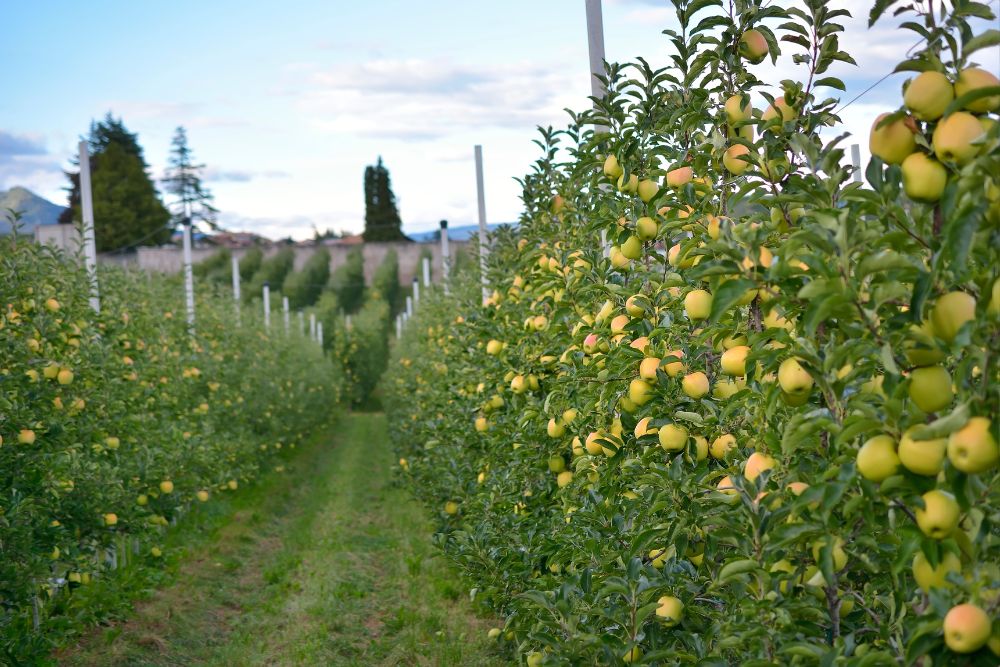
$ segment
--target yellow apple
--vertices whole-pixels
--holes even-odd
[[[972,295],[959,291],[953,291],[938,298],[931,312],[930,318],[934,334],[939,338],[949,343],[953,341],[958,332],[965,323],[971,321],[975,318],[976,300]]]
[[[813,379],[803,366],[799,362],[797,358],[787,358],[780,364],[778,372],[778,382],[783,392],[791,396],[799,396],[806,395],[811,391],[813,384]]]
[[[668,376],[675,377],[684,370],[684,364],[681,360],[685,356],[682,350],[674,350],[667,353],[666,357],[673,357],[677,360],[665,363],[663,367]]]
[[[887,164],[899,164],[916,149],[916,143],[913,132],[907,123],[905,118],[898,119],[880,128],[877,125],[890,114],[885,113],[878,116],[872,126],[870,135],[869,146],[871,154],[880,158]]]
[[[940,121],[934,131],[932,138],[932,144],[935,154],[940,160],[964,165],[973,159],[979,151],[979,146],[974,144],[984,133],[983,127],[975,116],[967,112],[955,112]]]
[[[603,167],[604,174],[611,180],[615,181],[622,176],[623,171],[616,156],[612,154],[606,157]]]
[[[668,171],[666,175],[666,184],[672,188],[679,188],[691,181],[693,177],[693,171],[691,167],[684,166]]]
[[[962,428],[952,433],[948,438],[947,453],[950,462],[956,469],[969,474],[976,474],[992,469],[1000,462],[1000,450],[991,430],[991,420],[984,417],[972,417]]]
[[[516,394],[522,394],[528,391],[529,385],[526,377],[522,375],[518,374],[511,379],[510,386],[512,392]]]
[[[74,374],[70,369],[66,368],[62,368],[57,375],[57,382],[61,385],[67,385],[71,384],[74,378]]]
[[[935,539],[941,540],[951,535],[958,524],[960,512],[959,505],[951,494],[934,488],[922,496],[924,506],[916,509],[915,515],[918,526],[924,534]]]
[[[625,179],[624,174],[618,177],[617,184],[619,191],[626,193],[635,194],[637,190],[639,180],[637,174],[631,173],[627,181]]]
[[[946,187],[948,175],[946,168],[939,162],[921,152],[915,152],[905,158],[901,166],[904,190],[908,197],[916,201],[927,202],[935,202],[940,199]]]
[[[995,75],[983,69],[972,67],[961,71],[955,84],[955,94],[960,97],[967,93],[984,88],[1000,86],[1000,79]],[[965,105],[966,110],[976,113],[982,113],[1000,110],[1000,95],[993,95],[978,99]]]
[[[909,395],[911,399],[923,412],[928,413],[936,412],[946,407],[952,403],[954,396],[951,377],[947,369],[941,366],[928,366],[912,369],[909,380]]]
[[[717,483],[716,490],[726,495],[736,497],[739,492],[735,486],[730,475],[726,475]],[[735,501],[735,498],[731,498],[730,502]]]
[[[628,398],[638,406],[646,405],[653,397],[653,388],[649,383],[642,379],[633,379],[630,383],[628,391]]]
[[[159,483],[159,488],[162,494],[168,494],[172,493],[174,489],[174,485],[172,481],[168,480],[164,480]]]
[[[727,375],[741,377],[746,375],[746,360],[751,348],[745,345],[737,345],[726,350],[723,354],[720,361],[722,372]]]
[[[724,460],[737,449],[737,442],[735,437],[731,434],[723,434],[716,438],[711,444],[709,448],[709,453],[715,460]]]
[[[952,607],[946,615],[943,624],[945,642],[949,649],[956,653],[965,654],[972,653],[984,646],[991,637],[992,625],[990,618],[982,608],[970,603],[966,603]]]
[[[727,119],[731,125],[752,120],[752,105],[751,107],[749,96],[742,94],[735,94],[728,98],[725,103],[724,107]]]
[[[557,476],[557,485],[559,488],[563,488],[572,482],[573,476],[573,472],[569,471],[561,471]]]
[[[676,626],[682,620],[684,605],[678,598],[671,596],[661,596],[657,602],[658,606],[655,613],[657,617],[668,627]]]
[[[750,154],[750,150],[745,144],[734,144],[725,151],[723,158],[723,164],[730,173],[736,176],[741,175],[751,164],[741,157]]]
[[[642,303],[643,296],[638,294],[631,296],[626,300],[625,307],[627,313],[635,318],[642,317],[645,313],[645,309]]]
[[[633,432],[637,439],[646,435],[655,434],[657,433],[658,429],[650,426],[651,417],[646,417],[639,420]]]
[[[445,513],[449,515],[455,515],[458,511],[458,504],[454,501],[446,501],[444,508]]]
[[[936,568],[932,567],[922,551],[918,551],[912,563],[912,570],[914,578],[920,588],[926,591],[936,587],[949,587],[947,580],[947,574],[951,572],[961,573],[961,562],[958,556],[951,552],[947,552],[942,555]]]
[[[712,306],[713,298],[711,294],[705,290],[699,289],[690,291],[685,297],[684,302],[685,312],[690,320],[694,321],[706,319],[710,315]]]
[[[659,368],[661,361],[659,358],[651,357],[647,357],[640,362],[639,371],[640,378],[647,380],[655,380],[657,376],[657,369]]]
[[[30,445],[34,444],[36,439],[36,435],[34,431],[29,429],[21,429],[18,434],[18,443],[21,444]]]
[[[837,571],[841,570],[847,565],[848,557],[844,549],[845,541],[842,537],[836,537],[833,542],[832,555],[834,570]],[[818,564],[821,557],[823,548],[826,546],[828,538],[821,538],[812,544],[812,553],[814,561]]]
[[[603,447],[596,441],[599,439],[603,439],[607,437],[607,434],[597,431],[589,433],[585,441],[585,448],[588,453],[592,455],[597,455],[603,453]]]
[[[478,432],[482,433],[487,431],[489,427],[489,421],[484,417],[477,417],[474,422],[475,430]]]
[[[755,64],[762,62],[767,55],[769,50],[768,43],[763,34],[756,30],[752,29],[746,31],[741,35],[738,48],[739,54],[750,63]]]
[[[503,343],[497,340],[490,340],[487,344],[486,348],[487,354],[495,356],[501,353],[503,347]]]
[[[659,186],[655,181],[648,179],[642,179],[637,186],[637,192],[641,200],[648,203],[650,201],[656,196],[659,191]]]
[[[954,100],[955,94],[953,86],[945,75],[936,71],[925,71],[908,83],[904,95],[904,103],[917,119],[924,121],[934,121],[941,117],[948,106]]]
[[[207,502],[209,498],[209,492],[206,490],[199,490],[196,494],[197,499],[201,502]]]
[[[643,241],[648,241],[653,239],[657,236],[658,228],[656,221],[647,216],[642,216],[636,222],[636,230],[638,238]]]
[[[697,461],[702,461],[707,459],[709,455],[709,450],[710,446],[706,437],[699,435],[695,435],[693,438],[695,444],[696,458]]]
[[[766,125],[770,123],[783,123],[795,119],[797,115],[797,111],[789,104],[785,100],[784,96],[779,96],[774,99],[774,103],[767,108],[762,115],[762,119]]]
[[[710,386],[708,378],[704,373],[699,371],[686,375],[682,380],[682,391],[688,396],[695,399],[700,399],[709,392]]]
[[[611,330],[613,334],[620,334],[625,333],[625,328],[630,321],[630,316],[622,314],[614,317],[610,324]]]
[[[631,664],[640,660],[641,660],[643,654],[641,648],[638,646],[634,646],[623,654],[622,657],[623,662],[627,664]]]
[[[942,470],[948,440],[944,438],[925,440],[913,440],[912,433],[918,427],[911,427],[904,432],[899,442],[898,453],[899,460],[906,469],[916,474],[930,476],[935,476]]]
[[[858,472],[866,479],[876,482],[880,482],[897,473],[900,465],[900,459],[896,452],[896,442],[890,435],[879,435],[867,440],[858,451],[856,464]]]
[[[560,438],[564,436],[566,431],[566,426],[555,418],[550,418],[547,425],[547,434],[552,438]]]
[[[642,243],[638,236],[633,235],[628,237],[625,242],[621,244],[620,249],[621,254],[626,258],[634,260],[642,257]]]
[[[661,448],[668,452],[678,452],[684,450],[689,435],[685,427],[674,424],[667,424],[659,429],[658,436]]]
[[[754,452],[748,458],[745,464],[743,474],[746,479],[750,481],[754,481],[766,470],[773,469],[777,464],[775,459],[765,454],[758,452]]]
[[[112,526],[116,525],[118,521],[118,516],[114,513],[107,513],[103,515],[104,524],[108,526]]]
[[[560,456],[553,456],[548,459],[547,465],[550,472],[557,473],[563,472],[565,469],[565,463],[564,459]]]

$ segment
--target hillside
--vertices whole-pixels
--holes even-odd
[[[59,206],[22,187],[14,187],[7,191],[0,191],[0,235],[5,235],[11,233],[11,223],[6,213],[7,209],[12,209],[21,213],[20,230],[21,234],[31,234],[36,226],[56,224],[64,207]]]

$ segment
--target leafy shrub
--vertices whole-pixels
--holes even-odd
[[[294,309],[300,309],[314,304],[330,278],[330,257],[329,252],[326,248],[320,247],[308,258],[301,271],[291,273],[285,278],[282,293],[289,298],[290,307]]]

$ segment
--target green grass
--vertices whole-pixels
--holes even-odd
[[[214,535],[189,553],[179,565],[176,582],[139,603],[130,619],[97,632],[56,656],[62,665],[490,665],[506,663],[485,635],[490,623],[474,616],[458,577],[438,555],[430,540],[432,529],[422,508],[400,487],[391,484],[391,454],[382,414],[356,414],[345,417],[334,440],[310,446],[289,464],[287,473],[265,483]]]

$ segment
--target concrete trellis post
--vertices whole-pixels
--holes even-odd
[[[858,144],[852,144],[851,147],[852,163],[854,168],[853,179],[855,182],[862,183],[863,179],[861,168],[860,147]]]
[[[316,340],[316,333],[317,329],[316,324],[317,324],[315,314],[310,312],[309,319],[309,338],[312,340]]]
[[[606,73],[604,64],[605,56],[602,9],[601,0],[586,0],[586,16],[588,35],[588,47],[591,76],[591,82],[592,96],[596,98],[603,98],[606,93],[604,83],[597,77]]]
[[[450,273],[450,251],[448,231],[448,224],[446,220],[441,220],[440,225],[441,257],[442,257],[442,279],[444,286],[445,294],[448,294],[449,288],[448,284]]]
[[[99,286],[96,267],[97,261],[91,180],[89,152],[87,141],[80,141],[79,146],[81,203],[85,262],[90,288],[89,304],[95,312],[100,312],[100,301]]]
[[[300,309],[297,313],[298,319],[298,330],[299,334],[305,334],[305,325],[304,314]]]
[[[263,285],[263,299],[264,321],[265,328],[269,330],[270,324],[270,292],[269,283],[265,282]]]
[[[411,296],[407,296],[406,299],[405,311],[407,319],[412,315],[413,311],[413,300]]]
[[[474,149],[477,189],[477,202],[478,212],[480,265],[482,288],[482,296],[484,305],[489,296],[486,272],[488,248],[487,241],[486,215],[484,189],[482,146],[477,144]]]
[[[289,301],[287,297],[283,295],[282,299],[283,315],[283,319],[285,334],[288,335],[290,330],[290,318]]]
[[[318,322],[317,325],[317,339],[316,339],[318,343],[321,348],[323,347],[323,326],[322,322]]]
[[[415,276],[412,283],[413,300],[415,308],[419,304],[420,294],[420,284],[417,278]]]
[[[423,285],[429,288],[431,279],[430,268],[430,258],[424,257],[422,261]]]
[[[239,323],[241,310],[240,306],[241,294],[241,290],[239,266],[239,261],[237,257],[232,256],[232,282],[234,302],[237,323]]]
[[[183,227],[183,265],[186,311],[189,330],[193,332],[195,317],[195,311],[193,281],[192,252],[192,232],[190,219],[186,217]]]
[[[345,315],[345,328],[349,330],[352,328],[352,318],[350,314],[346,314],[348,315]]]
[[[397,339],[401,338],[402,330],[402,314],[397,315],[395,322],[396,337]]]

